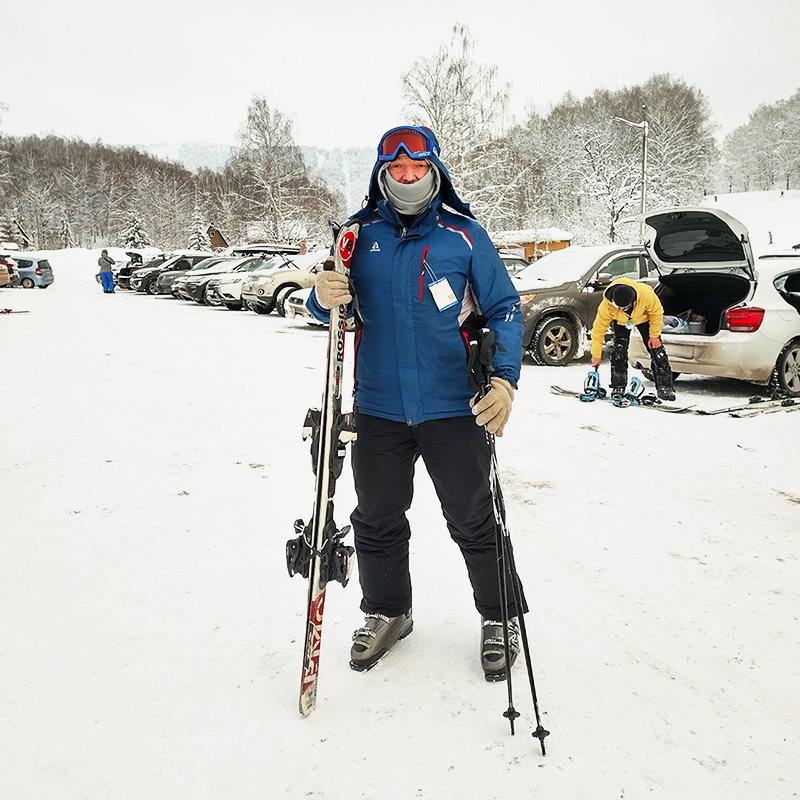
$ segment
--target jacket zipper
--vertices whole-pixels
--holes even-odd
[[[422,255],[420,279],[419,301],[422,302],[423,301],[424,275],[426,262],[426,258],[429,247],[425,247]]]

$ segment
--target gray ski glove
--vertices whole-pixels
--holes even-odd
[[[509,417],[514,396],[514,390],[508,381],[498,377],[491,377],[491,388],[483,398],[478,399],[477,394],[470,402],[472,412],[476,417],[476,423],[481,426],[486,426],[489,433],[501,437],[506,423]]]
[[[315,280],[315,293],[319,305],[326,309],[350,303],[352,299],[347,275],[331,270],[323,270],[318,273]]]

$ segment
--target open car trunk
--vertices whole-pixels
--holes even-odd
[[[664,308],[665,315],[686,317],[687,312],[704,318],[706,323],[704,335],[714,335],[721,329],[728,328],[724,311],[744,301],[749,295],[751,290],[751,282],[743,275],[728,273],[700,272],[676,272],[661,276],[656,292]]]

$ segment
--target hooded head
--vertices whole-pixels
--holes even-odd
[[[632,285],[625,283],[614,283],[606,289],[604,294],[606,299],[618,308],[625,309],[631,306],[635,303],[638,294]]]
[[[403,126],[388,130],[382,137],[378,146],[377,159],[371,175],[365,211],[374,209],[381,198],[387,199],[401,213],[420,213],[412,210],[403,211],[401,207],[414,210],[429,192],[430,198],[422,207],[439,196],[444,204],[461,214],[474,218],[468,203],[463,202],[456,194],[449,175],[439,156],[439,143],[434,133],[427,127]],[[402,153],[414,160],[424,160],[430,164],[431,168],[424,178],[414,183],[400,186],[389,177],[388,165]]]

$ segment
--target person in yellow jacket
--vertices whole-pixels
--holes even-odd
[[[658,397],[664,400],[675,400],[673,377],[667,354],[660,340],[663,317],[663,306],[652,288],[647,284],[620,277],[606,288],[595,318],[592,331],[591,364],[596,369],[601,361],[602,347],[607,329],[611,325],[613,336],[611,359],[611,394],[624,393],[627,387],[628,353],[631,332],[634,328],[638,330],[649,352]]]

